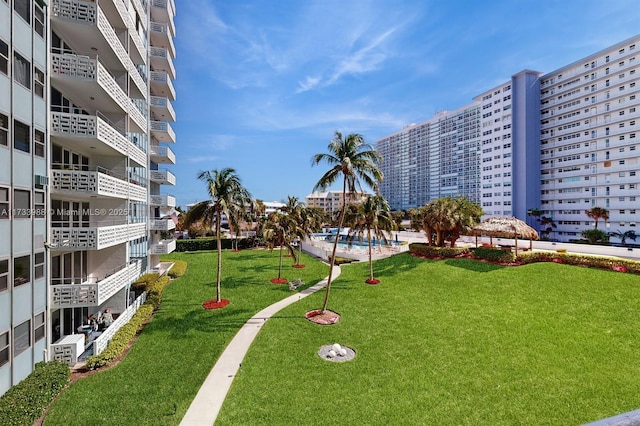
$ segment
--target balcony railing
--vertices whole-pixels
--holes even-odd
[[[51,284],[51,302],[53,308],[93,306],[98,306],[104,303],[119,291],[130,284],[144,272],[142,267],[143,265],[141,261],[134,261],[116,268],[113,270],[99,276],[90,276],[83,278],[76,278],[77,283],[69,283],[73,279],[59,278],[53,278]]]
[[[76,250],[100,250],[109,247],[127,242],[134,239],[146,236],[146,223],[134,223],[132,224],[109,224],[102,226],[98,225],[90,227],[57,227],[54,225],[51,229],[51,244],[52,250],[63,250],[67,251]]]
[[[150,22],[150,40],[152,46],[160,47],[164,47],[168,49],[170,54],[172,58],[176,58],[176,54],[175,45],[173,39],[173,32],[170,25],[166,23],[154,22]]]
[[[150,120],[150,126],[152,135],[158,142],[176,143],[176,136],[174,131],[170,125],[168,121],[162,121]]]
[[[171,78],[174,79],[176,78],[176,73],[172,58],[167,48],[163,47],[159,47],[151,46],[150,51],[150,56],[152,68],[156,71],[164,71],[168,72]]]
[[[162,240],[155,244],[151,245],[149,253],[153,255],[168,254],[176,250],[176,239],[171,239],[169,240]]]
[[[150,148],[150,156],[152,161],[156,163],[165,164],[175,164],[176,160],[175,155],[171,149],[165,146],[156,146],[152,145]]]
[[[176,185],[176,178],[174,174],[167,170],[151,170],[149,172],[150,180],[154,182],[159,184],[170,185]]]
[[[127,199],[142,201],[146,201],[147,189],[144,187],[127,181],[122,177],[109,170],[99,167],[92,167],[93,170],[77,170],[65,169],[69,166],[57,165],[62,169],[55,169],[51,171],[51,189],[55,192],[84,193],[90,195]]]
[[[167,207],[176,207],[176,200],[174,196],[170,195],[150,195],[150,205],[154,206]]]
[[[168,97],[152,96],[150,98],[150,106],[156,117],[159,117],[167,121],[176,122],[176,116],[175,111]]]
[[[155,231],[169,231],[175,229],[176,225],[172,219],[154,219],[150,220],[150,230]]]
[[[153,91],[155,96],[163,95],[169,97],[173,102],[176,98],[175,89],[173,85],[172,81],[169,77],[168,73],[161,71],[152,71],[150,74],[151,87]]]
[[[168,22],[171,26],[171,33],[174,38],[175,36],[175,29],[173,20],[175,15],[175,6],[173,0],[151,0],[151,15],[153,21]]]
[[[75,23],[85,26],[89,25],[96,27],[99,31],[101,36],[113,52],[129,75],[140,94],[145,98],[147,92],[146,85],[136,69],[134,64],[126,50],[119,39],[105,14],[98,6],[96,2],[83,1],[79,0],[53,0],[51,6],[51,13],[53,18],[66,22]]]
[[[90,96],[94,98],[107,96],[125,112],[127,112],[129,107],[129,101],[128,97],[112,75],[108,71],[99,61],[97,56],[92,57],[85,55],[78,55],[70,53],[51,53],[51,75],[66,79],[72,85],[68,91],[73,92],[79,91],[76,95],[83,102],[88,103]],[[92,88],[76,84],[79,82],[95,82],[98,87]]]

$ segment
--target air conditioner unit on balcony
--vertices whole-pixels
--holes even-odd
[[[47,185],[48,185],[48,177],[46,176],[39,175],[35,175],[34,179],[34,183],[37,188],[41,188]]]

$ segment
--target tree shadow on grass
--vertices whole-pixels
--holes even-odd
[[[224,308],[217,310],[206,310],[199,304],[188,311],[179,316],[171,315],[170,305],[166,310],[161,307],[155,314],[152,321],[146,327],[144,333],[151,335],[155,333],[169,333],[171,338],[181,340],[188,339],[192,339],[191,333],[194,332],[210,334],[216,334],[240,329],[254,313],[251,310],[242,308],[234,308],[230,305]]]

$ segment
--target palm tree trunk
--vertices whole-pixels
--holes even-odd
[[[333,248],[332,253],[330,260],[330,267],[327,282],[324,300],[321,310],[321,314],[325,313],[327,307],[330,291],[331,282],[332,278],[332,274],[335,261],[336,253],[340,235],[340,232],[343,222],[346,211],[346,189],[347,181],[345,176],[343,183],[343,203],[337,229],[337,233]]]
[[[372,258],[372,251],[371,232],[369,228],[367,236],[368,240],[368,252],[369,262],[370,280],[374,279],[373,273]]]
[[[216,227],[217,249],[217,262],[216,285],[216,301],[219,302],[221,301],[221,264],[222,258],[221,235],[221,223],[220,225],[221,217],[220,212],[216,212]]]
[[[280,245],[279,256],[279,262],[278,277],[278,281],[281,277],[282,263],[282,241]]]

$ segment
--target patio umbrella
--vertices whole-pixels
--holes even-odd
[[[470,230],[472,235],[485,235],[490,237],[511,238],[515,238],[515,253],[517,257],[517,242],[518,238],[533,240],[538,240],[539,238],[537,231],[533,228],[529,226],[524,222],[513,217],[490,217]]]

